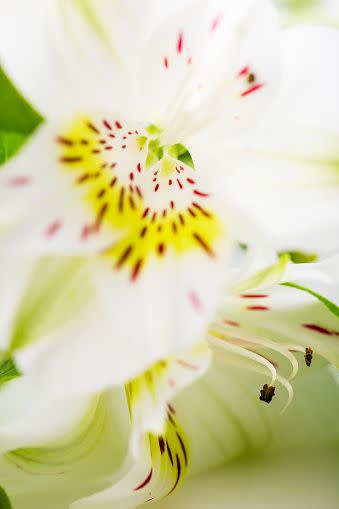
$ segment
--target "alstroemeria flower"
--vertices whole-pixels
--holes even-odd
[[[183,9],[177,5],[165,20],[160,19],[153,1],[141,12],[126,13],[124,2],[110,5],[100,2],[96,9],[85,9],[75,2],[27,2],[23,9],[14,3],[4,5],[1,20],[7,20],[1,30],[0,55],[1,61],[29,100],[45,114],[47,119],[20,153],[0,173],[1,251],[11,255],[82,255],[90,259],[91,283],[99,294],[96,308],[91,304],[68,332],[67,340],[59,341],[55,336],[44,342],[30,342],[29,349],[21,349],[19,366],[25,373],[42,364],[47,373],[46,382],[68,389],[68,383],[59,381],[59,367],[62,362],[65,377],[76,379],[75,390],[80,391],[85,383],[93,392],[110,383],[122,382],[141,372],[154,362],[176,351],[184,350],[200,339],[214,311],[224,283],[225,256],[232,242],[231,221],[218,197],[218,186],[209,183],[215,168],[211,161],[210,172],[200,163],[210,142],[210,128],[218,132],[246,129],[259,115],[274,93],[278,76],[276,59],[268,59],[264,47],[278,44],[275,14],[268,3],[243,0],[235,7],[220,1],[191,3]],[[11,22],[22,23],[22,38],[28,28],[34,64],[45,72],[31,90],[32,67],[25,73],[21,53],[13,46],[9,27]],[[207,135],[198,150],[193,142],[197,132]],[[94,360],[95,381],[89,380],[87,374]],[[73,367],[75,357],[78,370],[76,376]]]

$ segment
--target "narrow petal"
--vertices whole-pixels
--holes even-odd
[[[146,57],[141,64],[140,75],[144,89],[143,94],[146,98],[147,112],[156,121],[168,126],[171,132],[168,136],[176,137],[180,133],[188,139],[193,133],[214,122],[214,131],[234,133],[243,122],[256,115],[272,97],[275,91],[278,62],[272,55],[276,48],[276,20],[273,12],[268,3],[262,1],[259,5],[246,0],[238,2],[236,6],[226,6],[224,2],[214,0],[208,4],[197,1],[165,21],[152,35],[144,51]],[[266,46],[270,40],[270,59],[268,62]],[[262,24],[266,25],[265,30],[261,30]],[[259,101],[254,100],[255,95]]]
[[[45,506],[66,509],[72,502],[80,497],[87,496],[110,485],[107,479],[121,476],[121,468],[126,455],[130,429],[128,411],[123,391],[119,390],[93,398],[75,398],[52,400],[47,392],[42,388],[39,392],[27,376],[4,384],[1,390],[0,399],[1,414],[0,433],[1,450],[7,452],[1,456],[0,463],[2,482],[12,501],[15,508],[39,508]]]
[[[218,176],[225,182],[225,192],[230,203],[247,215],[249,223],[257,226],[271,236],[273,245],[278,249],[310,250],[328,255],[338,247],[338,213],[339,188],[338,171],[338,109],[337,90],[339,86],[339,76],[336,68],[330,65],[338,53],[339,39],[337,32],[332,29],[304,27],[283,31],[282,43],[284,72],[279,94],[270,111],[256,131],[237,145],[229,145],[224,155],[231,170]]]
[[[9,75],[29,102],[45,115],[59,115],[70,110],[81,111],[85,107],[101,107],[108,104],[112,96],[111,87],[114,82],[114,95],[123,97],[121,83],[122,77],[128,75],[128,70],[125,64],[131,60],[120,53],[130,39],[136,41],[136,35],[132,19],[121,14],[121,7],[106,1],[99,1],[100,15],[92,1],[80,2],[64,1],[60,2],[52,1],[48,6],[36,0],[32,0],[23,5],[19,2],[4,2],[1,19],[0,54],[2,64]],[[105,10],[111,26],[107,26],[102,15]],[[124,79],[124,91],[127,95],[128,79]],[[29,39],[30,45],[24,44]],[[23,37],[17,38],[19,32]]]
[[[170,495],[181,486],[186,475],[189,461],[189,447],[182,429],[176,418],[174,409],[169,407],[166,428],[162,435],[149,434],[140,442],[140,452],[128,474],[119,482],[112,487],[93,496],[73,503],[70,509],[93,508],[132,509],[151,501],[159,500]]]
[[[209,365],[210,359],[210,352],[206,343],[200,343],[188,352],[184,352],[180,355],[160,361],[151,366],[148,370],[132,380],[126,386],[126,393],[128,398],[131,417],[133,424],[136,430],[136,437],[139,441],[139,435],[149,432],[161,434],[164,429],[164,425],[168,411],[168,402],[172,400],[176,394],[182,390],[188,385],[197,380],[205,372]]]
[[[295,376],[297,367],[296,361],[291,358],[291,352],[302,352],[307,366],[311,366],[312,359],[321,356],[336,365],[339,361],[338,337],[338,281],[328,277],[326,273],[328,262],[323,262],[318,264],[308,264],[297,266],[292,265],[283,273],[277,273],[279,282],[288,279],[286,283],[282,285],[273,284],[268,280],[268,284],[264,285],[265,272],[261,273],[261,283],[259,273],[255,287],[253,284],[254,278],[246,291],[245,285],[240,285],[241,292],[234,296],[226,297],[216,323],[221,339],[240,346],[254,351],[259,348],[266,348],[279,351],[286,356],[291,364],[292,372],[291,377]],[[289,280],[292,275],[293,281]]]

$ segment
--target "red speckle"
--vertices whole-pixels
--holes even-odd
[[[129,176],[130,180],[133,181],[134,179],[134,175],[132,171]]]
[[[121,129],[122,129],[122,124],[118,121],[116,119],[115,124],[116,128]]]
[[[141,166],[140,161],[137,165],[137,170],[140,174],[141,172]]]
[[[198,191],[199,190],[194,190],[193,193],[198,196],[203,197],[209,197],[209,194]]]
[[[241,94],[241,97],[245,97],[259,90],[264,87],[264,85],[263,83],[259,83],[254,85],[245,91]]]
[[[195,291],[192,290],[188,292],[188,297],[192,305],[196,312],[200,314],[204,312],[204,307],[199,297]]]
[[[158,251],[159,255],[161,255],[162,256],[165,252],[165,245],[162,243],[161,242],[158,246]]]
[[[126,149],[126,145],[122,145],[121,147],[122,149]]]
[[[168,182],[169,186],[173,185],[172,184],[172,180],[170,178]]]
[[[133,269],[131,276],[131,281],[134,282],[136,281],[139,275],[142,265],[142,259],[139,259],[136,263]]]
[[[325,328],[316,324],[303,324],[301,325],[305,328],[324,335],[332,335],[332,332]]]
[[[158,438],[159,446],[161,454],[163,454],[165,450],[165,444],[164,440],[160,435]]]
[[[270,296],[266,294],[243,294],[239,296],[242,298],[250,298],[248,299],[257,298],[266,298]]]
[[[105,148],[104,146],[105,150],[107,150],[108,151],[113,149],[113,147],[111,146],[106,146]]]
[[[180,32],[178,37],[177,46],[177,51],[179,54],[182,53],[183,47],[183,32]]]
[[[170,204],[170,205],[173,210],[175,206],[174,201],[171,201]]]
[[[249,310],[256,311],[268,311],[270,308],[266,306],[249,306],[245,309]]]
[[[141,200],[143,196],[139,186],[136,186],[136,191],[140,199],[141,197]]]
[[[198,210],[206,217],[210,218],[213,216],[208,212],[202,207],[198,204],[198,203],[194,202],[191,204]]]
[[[198,369],[197,366],[194,365],[184,360],[180,359],[179,359],[175,362],[180,365],[184,367],[185,368],[196,371]]]
[[[109,137],[114,138],[116,137],[115,134],[111,133],[110,132]]]
[[[176,413],[174,407],[169,403],[167,403],[167,405],[169,412],[171,412],[174,416]]]
[[[75,163],[83,161],[81,156],[62,156],[64,157],[60,157],[60,162],[63,163]],[[100,150],[91,151],[94,153],[100,153]]]
[[[58,220],[56,220],[50,224],[45,231],[45,236],[50,238],[54,236],[61,228],[63,224],[62,221]]]
[[[224,320],[224,324],[229,325],[235,327],[239,327],[240,325],[240,323],[232,320]]]
[[[250,69],[249,66],[247,66],[243,68],[239,71],[238,76],[239,78],[245,76],[249,73]]]
[[[147,226],[144,226],[141,231],[140,233],[140,237],[142,238],[146,235],[147,231]]]
[[[95,228],[91,225],[84,225],[81,231],[81,238],[82,240],[86,240],[89,236],[91,234],[95,232]]]
[[[153,472],[153,470],[151,469],[149,474],[145,480],[138,486],[133,490],[136,491],[137,491],[145,487],[151,480]]]
[[[188,183],[193,185],[194,183],[195,185],[195,181],[189,178],[186,179]]]
[[[103,120],[103,124],[108,130],[112,130],[112,126],[110,124],[107,120]]]
[[[167,70],[169,67],[169,61],[167,57],[164,57],[164,66]]]
[[[218,14],[213,20],[210,28],[211,32],[214,32],[218,29],[223,18],[223,16],[222,14]]]
[[[159,188],[159,184],[157,184],[154,189],[155,192],[157,192]]]
[[[62,136],[58,136],[56,139],[56,142],[63,145],[68,146],[73,146],[74,144],[72,140]]]
[[[191,65],[192,61],[192,57],[189,57],[187,60],[187,65]]]
[[[93,123],[88,122],[87,125],[88,128],[97,134],[101,133],[100,132],[97,128],[97,127],[92,124]]]
[[[144,218],[148,215],[149,211],[149,208],[146,208],[142,216],[142,218]]]
[[[184,188],[183,187],[181,182],[178,178],[177,181],[177,182],[180,189]]]
[[[12,177],[8,178],[7,183],[9,187],[23,187],[31,184],[33,182],[32,181],[31,177],[25,176],[18,176],[16,177]]]

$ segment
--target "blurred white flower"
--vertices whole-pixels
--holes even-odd
[[[72,508],[101,508],[136,507],[148,501],[160,499],[172,493],[183,484],[190,462],[194,473],[205,471],[239,455],[261,449],[269,440],[270,425],[265,419],[275,419],[284,406],[280,386],[288,390],[287,403],[292,399],[291,381],[299,371],[312,370],[314,383],[324,371],[324,358],[338,366],[338,303],[337,258],[318,263],[297,265],[288,264],[286,256],[270,267],[257,255],[246,260],[247,270],[233,271],[234,280],[209,331],[208,342],[214,359],[205,376],[210,357],[207,345],[202,343],[189,352],[157,362],[144,373],[129,381],[125,387],[107,391],[100,396],[51,398],[51,394],[43,384],[40,391],[31,376],[9,379],[14,368],[2,369],[0,380],[7,376],[0,394],[0,451],[4,453],[3,484],[15,501],[24,497],[27,482],[33,492],[41,493],[44,478],[50,491],[60,484],[61,490],[56,507],[61,509],[77,499]],[[285,429],[284,441],[293,440],[294,431]],[[14,465],[19,465],[24,482],[20,484]],[[88,468],[88,464],[92,465],[86,477],[79,479],[79,472]],[[273,398],[272,405],[268,409],[273,412],[270,418],[264,406]],[[329,386],[337,391],[335,382],[328,372]],[[331,437],[336,427],[329,423],[327,433]],[[39,508],[35,495],[30,500],[32,507]],[[21,335],[25,338],[25,328],[21,327]],[[296,383],[305,378],[301,373]],[[296,400],[306,398],[299,393]],[[191,383],[190,389],[181,390]],[[41,509],[45,502],[40,498]],[[78,482],[72,483],[78,474]]]

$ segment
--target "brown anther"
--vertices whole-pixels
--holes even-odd
[[[256,81],[256,77],[255,74],[251,73],[250,73],[247,78],[248,83],[252,83]]]
[[[306,347],[305,349],[305,353],[304,355],[306,366],[310,367],[312,362],[313,356],[313,349],[310,347]]]
[[[260,395],[259,399],[264,402],[269,403],[271,402],[273,397],[275,394],[275,387],[273,386],[269,386],[268,384],[264,384],[263,388],[260,391]]]

